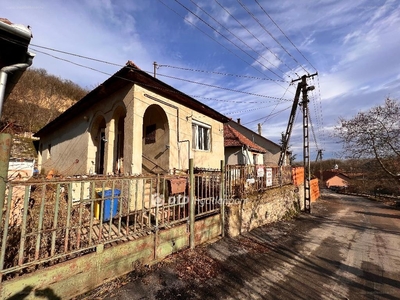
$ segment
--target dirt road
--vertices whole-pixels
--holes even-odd
[[[176,255],[150,270],[139,270],[124,278],[127,284],[117,288],[111,286],[107,293],[106,299],[400,299],[400,210],[363,198],[326,192],[320,200],[312,206],[312,215],[302,214],[297,219],[259,228],[244,236],[233,239],[224,238],[215,243]]]

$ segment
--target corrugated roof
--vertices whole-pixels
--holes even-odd
[[[49,131],[54,131],[54,127],[61,124],[72,116],[76,115],[89,108],[95,103],[128,84],[136,84],[151,91],[174,101],[194,110],[224,123],[228,122],[230,119],[220,113],[165,83],[143,71],[131,61],[128,61],[126,65],[103,83],[90,92],[83,98],[68,109],[61,115],[38,131],[35,136],[41,136]]]
[[[224,124],[224,143],[225,147],[239,147],[246,146],[252,151],[258,152],[260,153],[264,153],[268,152],[262,147],[253,142],[238,131],[229,125],[228,124]]]

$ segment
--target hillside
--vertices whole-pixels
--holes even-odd
[[[84,96],[88,91],[69,80],[65,80],[50,74],[48,74],[46,70],[30,68],[25,71],[9,97],[4,104],[0,126],[0,131],[13,133],[24,132],[35,132],[51,121]]]

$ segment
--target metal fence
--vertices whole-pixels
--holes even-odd
[[[225,197],[229,199],[236,198],[242,198],[252,193],[262,191],[270,188],[292,183],[292,169],[290,166],[286,167],[270,167],[262,165],[227,165],[225,171]]]
[[[226,166],[224,178],[221,170],[210,170],[196,169],[191,182],[189,174],[161,176],[79,178],[60,180],[32,181],[12,181],[8,183],[4,206],[0,212],[1,225],[0,230],[0,280],[4,280],[95,251],[98,246],[109,247],[119,243],[136,239],[176,225],[187,223],[192,236],[195,220],[214,214],[223,213],[223,200],[242,197],[250,193],[285,184],[291,183],[291,168],[283,168],[282,174],[278,168],[270,168],[263,166]],[[194,219],[190,218],[190,196],[193,192]]]
[[[98,245],[109,247],[118,243],[135,239],[178,224],[189,223],[189,175],[184,174],[177,176],[164,176],[117,178],[81,178],[65,180],[9,182],[4,207],[0,216],[2,222],[0,230],[1,245],[0,252],[0,272],[3,280],[95,251]],[[196,201],[195,217],[219,213],[219,207],[215,203],[203,205],[205,199],[212,197],[219,197],[217,184],[220,180],[221,172],[212,175],[196,174],[194,192]]]
[[[219,211],[223,197],[221,194],[221,174],[222,174],[220,170],[212,170],[196,169],[194,177],[194,189],[196,202],[195,203],[195,213],[197,218],[207,215],[216,211]]]

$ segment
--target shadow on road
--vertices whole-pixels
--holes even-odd
[[[400,219],[400,215],[389,214],[379,213],[370,212],[358,211],[353,211],[356,213],[368,215],[374,216],[381,217],[389,218]]]

